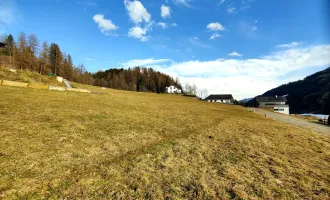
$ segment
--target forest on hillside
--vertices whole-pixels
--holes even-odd
[[[136,68],[120,69],[111,69],[104,71],[97,72],[93,75],[94,79],[94,85],[99,86],[112,88],[126,90],[142,92],[147,92],[164,93],[167,86],[173,85],[180,89],[182,89],[178,79],[175,80],[170,76],[154,70],[152,68],[148,68],[134,67]]]
[[[290,113],[311,113],[330,114],[330,67],[326,69],[309,76],[301,80],[282,85],[276,88],[269,90],[260,96],[272,96],[279,95],[277,96],[287,95],[288,104],[290,105]],[[255,98],[248,102],[247,106],[255,106],[256,104]]]
[[[22,70],[27,70],[38,73],[44,75],[48,75],[52,73],[58,76],[61,76],[73,82],[88,84],[93,85],[93,79],[92,74],[87,71],[83,64],[78,65],[74,67],[73,61],[71,55],[66,53],[62,52],[58,44],[54,43],[49,44],[46,40],[41,43],[38,39],[37,36],[33,34],[27,35],[21,31],[16,41],[12,35],[6,35],[1,38],[1,42],[5,43],[7,45],[5,47],[0,49],[0,66],[15,68]]]
[[[180,89],[183,89],[178,80],[151,68],[144,68],[133,66],[135,68],[122,69],[124,68],[117,69],[113,68],[105,71],[100,71],[93,74],[87,71],[83,64],[75,65],[74,66],[72,56],[63,52],[58,44],[54,43],[49,44],[47,41],[41,43],[35,34],[26,35],[25,33],[21,32],[16,40],[12,35],[4,35],[0,40],[7,45],[4,48],[0,48],[0,66],[2,66],[35,72],[44,75],[48,75],[52,74],[63,77],[70,81],[80,83],[117,89],[144,92],[164,93],[167,86],[174,85]],[[188,84],[185,88],[187,93],[196,95],[196,86],[190,86]]]

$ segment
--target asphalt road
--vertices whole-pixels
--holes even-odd
[[[302,119],[297,118],[292,116],[289,116],[282,114],[271,112],[262,109],[254,108],[249,108],[249,110],[254,111],[254,109],[257,114],[267,115],[265,116],[270,117],[283,122],[298,126],[304,128],[308,128],[313,130],[313,131],[321,133],[330,135],[330,126],[325,125],[312,122]]]

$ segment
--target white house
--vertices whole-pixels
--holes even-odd
[[[173,86],[166,87],[165,92],[168,93],[173,94],[174,93],[181,94],[182,93],[181,89],[179,89],[172,85]]]
[[[274,112],[278,112],[281,113],[290,115],[289,114],[289,105],[287,105],[287,101],[286,96],[274,96],[276,97],[268,96],[265,96],[261,97],[257,97],[256,100],[261,108],[273,108],[274,110]]]
[[[210,102],[218,103],[233,104],[234,99],[232,95],[230,94],[216,94],[214,95],[212,94],[203,100]]]
[[[289,109],[289,105],[278,105],[274,106],[274,112],[276,112],[289,115],[290,114]]]

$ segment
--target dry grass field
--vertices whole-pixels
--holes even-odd
[[[90,86],[76,85],[74,86],[92,88],[95,92],[90,94],[4,87],[0,87],[0,198],[5,199],[49,199],[67,198],[98,199],[326,199],[330,198],[330,137],[299,128],[263,117],[238,106],[213,104],[179,96],[129,92],[108,89],[103,90]]]
[[[57,82],[55,77],[52,77],[41,75],[40,74],[36,72],[16,70],[16,72],[13,72],[8,69],[9,68],[4,67],[0,67],[0,80],[18,81],[19,82],[32,83],[43,84],[57,86],[65,86],[63,85],[65,84]]]

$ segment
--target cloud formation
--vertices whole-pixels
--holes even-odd
[[[104,18],[104,15],[100,14],[96,14],[93,18],[94,22],[97,23],[100,30],[103,34],[107,35],[111,35],[111,31],[114,31],[118,29],[118,27],[114,24],[113,24],[111,20],[107,19]]]
[[[218,22],[213,22],[215,23],[211,23],[207,25],[207,29],[214,31],[222,31],[226,29]]]
[[[189,8],[192,8],[192,6],[188,3],[192,0],[172,0],[173,3],[177,5],[181,5]]]
[[[302,42],[291,42],[293,43],[285,44],[277,45],[276,48],[292,48],[298,46],[302,44]]]
[[[122,64],[123,67],[132,67],[141,66],[141,67],[145,66],[149,66],[163,63],[166,63],[172,60],[168,59],[162,59],[146,58],[148,59],[131,60],[127,62]]]
[[[147,10],[140,1],[135,0],[135,1],[124,0],[124,3],[127,11],[131,20],[136,24],[142,23],[143,21],[146,22],[150,22],[151,18],[151,16],[148,12]]]
[[[163,22],[159,22],[155,25],[162,27],[164,29],[168,27],[166,23]]]
[[[143,66],[148,66],[150,62],[154,68],[175,77],[179,77],[182,83],[196,84],[200,88],[207,88],[210,93],[232,93],[236,99],[242,99],[248,97],[254,97],[282,84],[302,78],[291,74],[295,72],[309,68],[330,66],[330,45],[316,45],[302,48],[288,49],[269,53],[269,55],[257,58],[243,59],[223,59],[204,61],[195,60],[183,62],[170,62],[167,58],[165,62],[156,62],[140,61],[139,64],[143,63]]]
[[[216,38],[222,36],[217,33],[214,33],[210,38],[210,40],[212,40]]]
[[[172,17],[171,16],[171,11],[170,7],[163,5],[161,7],[161,17],[165,19],[166,18]]]
[[[232,56],[240,57],[243,56],[243,55],[236,52],[233,52],[227,55]]]
[[[150,38],[147,36],[146,36],[148,29],[149,31],[148,27],[142,28],[140,26],[136,26],[134,27],[133,27],[129,30],[128,35],[128,36],[133,38],[140,39],[140,41],[146,41]]]
[[[132,1],[126,0],[124,0],[125,7],[131,20],[135,23],[135,26],[129,29],[128,36],[132,38],[140,39],[140,41],[147,41],[149,38],[149,36],[146,36],[147,32],[151,30],[152,30],[152,26],[155,22],[151,21],[151,16],[141,2],[137,0]],[[143,23],[143,21],[145,25],[143,29],[140,24]]]

